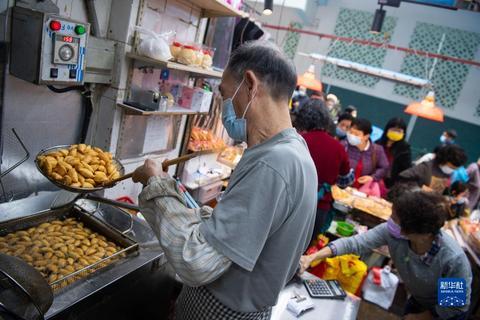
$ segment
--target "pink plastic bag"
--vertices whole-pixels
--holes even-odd
[[[359,188],[359,191],[364,193],[370,196],[378,197],[382,197],[381,196],[380,186],[378,182],[374,181],[369,181],[371,182],[366,183]]]

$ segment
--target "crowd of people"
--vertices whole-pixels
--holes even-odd
[[[479,206],[480,190],[480,159],[466,168],[467,157],[463,148],[455,143],[458,134],[453,130],[445,130],[439,139],[440,144],[431,152],[413,162],[410,144],[406,139],[407,126],[402,118],[394,117],[387,122],[380,138],[376,141],[372,140],[372,124],[368,119],[357,117],[355,108],[351,106],[342,113],[337,98],[330,95],[324,99],[317,93],[314,98],[301,100],[301,104],[293,105],[292,118],[295,127],[305,140],[317,170],[318,180],[318,205],[312,241],[328,230],[335,215],[330,187],[335,184],[342,188],[351,186],[370,195],[385,198],[393,203],[393,215],[388,221],[360,235],[331,242],[327,247],[313,254],[301,256],[301,274],[316,260],[349,253],[362,254],[385,245],[388,246],[392,260],[410,295],[405,310],[406,319],[467,319],[468,305],[461,308],[445,308],[437,305],[437,275],[466,279],[469,291],[472,278],[472,273],[468,259],[458,244],[443,232],[442,228],[447,220],[464,216]],[[336,102],[337,106],[332,106],[332,101]]]
[[[410,145],[406,139],[407,125],[402,118],[396,117],[389,120],[384,127],[383,133],[377,141],[372,140],[373,126],[368,119],[357,117],[357,109],[350,105],[342,113],[338,98],[331,94],[324,97],[317,92],[312,98],[305,97],[293,99],[292,118],[294,126],[307,142],[308,147],[317,169],[319,190],[318,195],[317,220],[315,225],[314,236],[327,230],[333,218],[332,199],[330,188],[334,183],[341,187],[351,186],[370,195],[386,198],[389,190],[398,184],[409,183],[415,184],[423,190],[442,194],[450,203],[449,218],[464,216],[478,207],[480,196],[480,176],[479,172],[480,160],[464,167],[467,163],[467,157],[463,148],[455,143],[457,136],[456,130],[445,130],[440,137],[438,147],[414,161]]]

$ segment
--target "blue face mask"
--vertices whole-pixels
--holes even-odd
[[[237,118],[234,108],[233,104],[233,100],[237,94],[244,81],[243,79],[242,81],[235,91],[234,95],[230,98],[225,99],[223,103],[222,122],[228,134],[233,140],[238,141],[247,142],[247,126],[246,119],[244,118],[253,99],[249,101],[241,118]]]
[[[442,135],[441,134],[440,139],[441,144],[453,144],[454,142],[455,141],[448,138],[444,135]]]
[[[341,138],[345,138],[347,134],[346,133],[346,132],[341,129],[342,128],[336,127],[336,133],[337,137]]]

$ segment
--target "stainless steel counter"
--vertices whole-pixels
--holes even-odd
[[[165,263],[164,255],[153,232],[147,224],[143,221],[133,216],[133,224],[128,214],[123,213],[117,208],[102,204],[94,215],[99,218],[111,226],[121,231],[127,230],[131,226],[131,231],[127,234],[140,244],[140,250],[106,267],[99,270],[87,277],[79,280],[67,287],[58,291],[55,295],[53,304],[46,315],[47,319],[57,316],[64,311],[79,303],[105,288],[138,270],[150,264],[149,268],[149,272],[163,272],[163,266]],[[55,198],[56,192],[49,192],[44,194],[8,203],[0,204],[0,220],[3,221],[26,216],[50,209],[51,204]],[[153,264],[157,270],[151,270]]]
[[[314,305],[313,309],[304,313],[298,318],[286,308],[289,300],[297,293],[300,295],[310,297],[303,283],[298,282],[294,282],[287,285],[280,293],[277,304],[273,309],[271,320],[294,320],[298,319],[303,320],[316,320],[320,319],[329,320],[356,320],[359,308],[361,299],[353,295],[347,293],[345,300],[321,299],[312,299]],[[301,277],[304,279],[309,279],[316,278],[315,276],[307,272]]]

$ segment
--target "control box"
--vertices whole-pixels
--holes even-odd
[[[52,14],[15,6],[12,11],[11,55],[10,62],[10,73],[15,76],[24,80],[38,84],[59,84],[72,85],[83,84],[85,72],[85,61],[87,41],[90,26],[88,23],[80,22]]]

